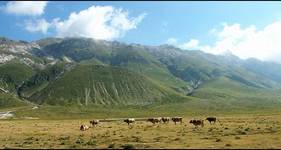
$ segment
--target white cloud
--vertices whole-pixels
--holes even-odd
[[[132,29],[136,29],[138,24],[142,21],[146,14],[142,14],[137,17],[133,18],[128,18],[128,12],[121,9],[117,9],[111,6],[92,6],[85,10],[83,10],[77,13],[73,12],[71,13],[67,20],[62,20],[58,18],[53,20],[52,24],[56,30],[59,37],[86,37],[100,39],[111,40],[116,38],[121,37],[128,31]]]
[[[4,11],[11,14],[22,15],[37,16],[42,15],[47,4],[47,1],[12,1],[7,3],[4,8]]]
[[[55,34],[59,37],[85,37],[99,39],[110,40],[121,37],[125,35],[128,30],[136,29],[138,24],[143,20],[146,14],[144,13],[134,18],[129,18],[129,13],[121,9],[118,9],[111,6],[93,6],[79,12],[72,12],[66,20],[62,20],[58,18],[53,19],[51,22],[47,22],[45,19],[29,20],[25,22],[24,27],[27,31],[32,32],[41,32],[45,34],[51,28],[55,29],[56,33]]]
[[[164,43],[178,47],[182,49],[191,50],[195,50],[196,48],[196,50],[200,49],[201,50],[202,48],[203,47],[199,46],[199,41],[196,39],[191,39],[185,43],[180,43],[179,44],[178,39],[171,37],[173,38],[170,38]]]
[[[48,29],[51,25],[52,24],[48,23],[45,19],[40,19],[33,21],[29,20],[25,22],[25,27],[24,27],[27,31],[32,32],[41,32],[45,34],[46,34]]]
[[[230,52],[235,55],[243,59],[252,58],[256,58],[262,60],[268,61],[268,60],[277,62],[281,63],[281,21],[277,21],[270,24],[259,30],[253,25],[241,29],[241,25],[237,23],[230,25],[224,23],[221,28],[218,28],[210,30],[210,33],[215,37],[216,41],[211,45],[200,45],[198,40],[192,39],[187,42],[183,44],[177,44],[178,47],[185,49],[199,49],[209,53],[216,54],[222,54],[226,52]]]
[[[200,47],[198,47],[199,45],[199,41],[195,39],[190,39],[188,42],[178,46],[183,49],[196,49]]]
[[[177,45],[178,44],[178,40],[175,38],[169,38],[166,42],[167,44],[172,45]]]
[[[222,30],[218,30],[214,34],[218,39],[214,46],[209,49],[205,49],[205,51],[213,53],[220,53],[224,52],[228,50],[235,55],[239,57],[244,59],[252,57],[262,60],[270,60],[277,61],[281,62],[280,57],[281,59],[281,22],[274,22],[259,30],[253,25],[249,26],[245,28],[241,28],[239,24],[228,25],[226,24],[224,25]]]

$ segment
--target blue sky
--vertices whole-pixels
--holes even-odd
[[[181,1],[175,2],[130,2],[126,1],[120,2],[115,1],[111,2],[92,2],[88,1],[82,2],[61,2],[49,2],[43,7],[44,11],[40,14],[34,15],[15,14],[15,12],[8,12],[6,9],[8,2],[0,2],[1,9],[0,14],[1,23],[0,26],[0,35],[14,39],[18,39],[30,41],[52,36],[66,36],[68,35],[75,36],[79,34],[79,36],[101,37],[107,40],[115,40],[130,43],[137,43],[149,45],[158,45],[168,43],[182,48],[199,49],[205,50],[206,52],[217,53],[227,50],[242,58],[247,58],[252,55],[234,49],[240,47],[250,42],[248,34],[254,34],[258,41],[259,33],[264,32],[267,36],[266,27],[281,21],[281,2],[226,2],[185,2]],[[97,28],[94,23],[86,27],[82,26],[88,23],[86,22],[81,23],[75,27],[70,27],[67,31],[63,31],[71,21],[67,22],[71,13],[76,12],[77,16],[82,10],[87,10],[93,6],[98,6],[103,7],[110,6],[114,9],[123,8],[121,15],[127,12],[127,22],[126,27],[119,28],[118,25],[113,28],[116,34],[108,36],[95,36],[96,31],[88,35],[86,28],[91,32]],[[44,34],[41,29],[29,31],[36,27],[36,20],[43,20],[49,25]],[[270,59],[274,56],[262,57],[263,53],[262,49],[258,56],[252,56],[263,60]],[[52,26],[55,18],[60,18],[61,28],[57,24]],[[26,21],[30,23],[31,29],[28,30]],[[97,9],[92,9],[89,13],[94,13]],[[77,26],[86,29],[77,29]],[[238,44],[235,44],[239,38]],[[240,39],[244,40],[242,44]],[[225,44],[219,45],[220,42]],[[226,29],[230,29],[231,33]],[[232,34],[237,36],[232,37]],[[214,50],[217,47],[218,51]],[[251,26],[255,28],[252,30]]]
[[[208,41],[208,31],[224,22],[231,24],[234,23],[239,23],[243,26],[247,26],[253,24],[259,27],[263,27],[263,26],[281,18],[281,2],[179,2],[116,2],[49,2],[45,9],[45,13],[41,16],[47,20],[50,20],[57,17],[66,19],[70,13],[75,11],[77,12],[95,5],[107,6],[108,5],[128,10],[131,16],[137,16],[137,15],[145,12],[147,15],[136,29],[130,31],[123,37],[116,40],[148,44],[160,44],[166,41],[168,38],[173,37],[177,38],[181,41],[185,41],[191,38],[197,38]],[[28,16],[11,15],[1,11],[0,17],[2,21],[0,31],[1,35],[10,37],[15,39],[34,40],[47,36],[51,36],[56,33],[45,35],[41,33],[31,33],[17,26],[17,24],[26,19],[33,18]],[[6,2],[1,2],[1,5],[5,5]]]

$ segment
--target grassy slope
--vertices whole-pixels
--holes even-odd
[[[236,81],[252,87],[269,88],[280,88],[279,84],[269,78],[264,78],[261,74],[256,74],[243,67],[239,64],[243,60],[236,59],[229,62],[228,57],[217,56],[201,53],[203,52],[186,51],[181,55],[174,57],[166,57],[165,59],[161,59],[162,63],[165,64],[170,71],[173,75],[178,77],[185,81],[198,80],[207,81],[219,77],[227,77],[232,79]]]
[[[2,87],[5,89],[10,91],[11,92],[16,93],[16,89],[18,85],[19,85],[24,81],[30,77],[34,74],[34,72],[32,68],[22,63],[17,60],[13,60],[3,65],[0,65],[0,87]]]
[[[55,39],[47,39],[37,42],[44,47],[45,52],[58,58],[65,56],[69,57],[74,60],[81,63],[87,63],[92,62],[87,60],[92,59],[93,62],[100,61],[100,63],[116,66],[126,67],[134,71],[144,74],[153,79],[159,83],[177,90],[178,91],[184,93],[182,90],[188,86],[185,82],[180,79],[175,77],[157,60],[148,53],[146,51],[143,47],[137,47],[128,45],[121,43],[115,42],[109,43],[104,41],[88,39],[84,38],[81,39],[77,38],[67,38],[56,42],[52,41]]]
[[[133,47],[125,47],[127,48],[119,49],[113,52],[112,57],[111,65],[125,67],[136,72],[143,74],[153,79],[158,82],[158,83],[171,88],[179,92],[180,92],[184,93],[184,89],[189,85],[179,78],[176,77],[171,74],[168,69],[150,54],[145,50],[140,47],[137,48]]]
[[[28,106],[29,104],[29,103],[19,99],[15,96],[10,94],[2,93],[1,91],[0,96],[0,109],[18,107],[24,106]]]
[[[18,116],[27,116],[38,117],[44,119],[57,119],[90,118],[112,118],[140,117],[163,116],[187,116],[214,115],[219,116],[223,115],[244,114],[261,114],[259,115],[280,113],[281,97],[280,91],[257,91],[245,86],[239,84],[226,78],[219,78],[209,82],[205,85],[199,88],[194,94],[195,97],[191,97],[183,98],[180,102],[174,103],[158,104],[147,106],[130,106],[126,107],[120,106],[96,106],[92,107],[78,106],[65,107],[59,106],[53,106],[45,105],[36,110],[26,109],[19,110],[17,113]]]
[[[215,105],[217,110],[234,110],[249,111],[267,109],[276,108],[281,105],[281,97],[280,90],[262,89],[258,88],[254,88],[246,86],[238,82],[236,82],[228,78],[221,77],[221,78],[214,79],[201,86],[192,96],[198,97],[202,99],[207,99],[209,103]]]
[[[78,65],[71,70],[67,72],[60,78],[48,85],[45,89],[30,98],[35,102],[40,103],[45,102],[49,104],[69,105],[73,104],[77,105],[92,105],[96,104],[121,105],[123,104],[128,105],[145,105],[156,102],[156,103],[166,101],[176,101],[180,96],[175,92],[161,85],[159,85],[152,80],[144,76],[135,73],[126,69],[118,67],[114,67],[98,65]],[[86,98],[88,94],[90,98]]]
[[[37,92],[39,92],[45,88],[49,83],[50,82],[55,80],[58,76],[64,72],[64,67],[65,69],[66,65],[65,63],[56,63],[58,64],[48,66],[43,70],[38,70],[33,76],[26,80],[24,84],[20,87],[19,92],[21,97],[29,98],[31,96]]]
[[[222,77],[210,81],[199,87],[192,96],[195,97],[187,97],[177,98],[172,96],[171,99],[176,100],[177,103],[156,104],[148,106],[127,106],[125,107],[121,105],[95,106],[57,106],[43,105],[40,109],[32,110],[29,108],[22,109],[15,113],[19,116],[27,116],[36,117],[44,119],[61,119],[84,118],[93,118],[132,117],[168,116],[173,116],[178,115],[182,116],[191,115],[224,115],[252,113],[257,114],[265,114],[280,113],[281,97],[280,91],[254,89],[240,83],[227,78]]]
[[[124,107],[120,105],[116,106],[96,106],[92,107],[78,106],[65,107],[57,106],[51,106],[45,105],[41,108],[37,110],[19,110],[18,115],[32,116],[47,119],[60,119],[83,118],[101,118],[124,117],[138,117],[161,116],[173,116],[178,115],[182,116],[191,115],[217,115],[246,114],[267,114],[280,113],[281,97],[280,91],[263,91],[260,89],[253,89],[227,78],[218,78],[208,82],[197,90],[193,95],[194,97],[184,97],[176,103],[157,104],[148,106],[132,106]]]
[[[127,106],[125,107],[121,105],[99,106],[87,106],[89,107],[81,106],[52,106],[44,105],[38,109],[32,111],[31,107],[21,109],[15,113],[17,116],[36,117],[43,119],[51,119],[96,118],[129,117],[139,117],[162,116],[171,116],[178,115],[182,116],[191,115],[229,115],[239,113],[239,114],[250,113],[260,114],[273,113],[280,113],[280,100],[281,98],[280,91],[273,91],[257,89],[253,89],[237,82],[235,82],[227,78],[219,78],[208,82],[197,90],[194,92],[193,96],[198,98],[183,98],[179,100],[172,96],[171,99],[181,101],[177,103],[157,104],[150,106]],[[13,102],[13,106],[18,107],[17,103]],[[73,81],[71,78],[65,81]]]

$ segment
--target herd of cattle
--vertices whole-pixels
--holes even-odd
[[[181,123],[182,125],[183,119],[182,117],[160,117],[156,118],[149,118],[145,120],[154,124],[163,122],[165,124],[169,123],[170,120],[174,122],[174,124]],[[90,126],[83,124],[80,126],[80,130],[83,131],[87,130],[91,127],[94,127],[98,125],[100,121],[101,120],[91,120],[90,122]],[[188,122],[192,124],[196,127],[200,126],[203,127],[204,127],[204,120],[201,119],[193,119]],[[208,120],[210,124],[215,124],[217,120],[216,117],[207,117],[205,120]],[[129,125],[135,122],[137,120],[133,118],[130,118],[122,120]]]

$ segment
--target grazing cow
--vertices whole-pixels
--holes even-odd
[[[163,122],[164,123],[169,123],[170,119],[170,117],[163,117],[161,118]]]
[[[91,120],[90,123],[93,127],[97,126],[99,122],[99,120]]]
[[[198,126],[201,125],[201,127],[204,127],[204,120],[198,120],[192,119],[192,121],[191,119],[189,123],[193,124],[196,128]]]
[[[153,123],[153,124],[157,123],[161,123],[161,118],[149,118],[146,120]]]
[[[213,121],[214,125],[215,124],[217,119],[215,118],[217,117],[207,117],[206,120],[208,120],[211,125]]]
[[[172,117],[171,119],[176,125],[176,122],[178,122],[182,123],[182,117]]]
[[[124,122],[126,122],[129,126],[130,123],[134,123],[135,121],[135,119],[133,118],[127,118],[129,119],[125,119]]]
[[[86,125],[81,125],[80,128],[81,131],[84,131],[89,129],[90,128]]]

